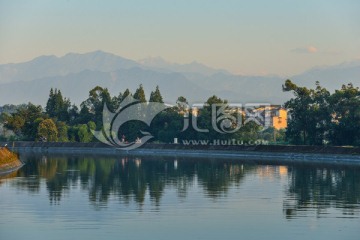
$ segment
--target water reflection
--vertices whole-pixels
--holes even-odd
[[[258,165],[229,160],[149,158],[131,158],[125,157],[113,158],[109,157],[59,156],[27,156],[25,166],[10,177],[16,177],[16,181],[9,181],[11,186],[32,194],[40,192],[42,184],[46,185],[50,204],[59,204],[65,195],[69,195],[73,191],[81,191],[87,194],[90,203],[98,209],[106,207],[111,198],[116,199],[122,204],[129,204],[134,202],[141,207],[147,197],[155,206],[160,207],[161,200],[166,190],[174,189],[179,199],[186,199],[190,188],[196,186],[209,198],[215,199],[226,196],[230,189],[238,189],[248,176],[254,176],[258,179],[267,182],[275,181],[281,184],[284,193],[282,197],[284,216],[289,219],[300,217],[309,210],[315,212],[319,217],[329,209],[340,209],[345,217],[359,217],[360,195],[360,170],[353,168],[329,168],[309,166],[272,166]]]
[[[300,216],[305,212],[311,210],[315,210],[318,217],[322,214],[326,214],[328,208],[337,208],[342,210],[344,217],[350,217],[359,212],[360,196],[360,176],[359,169],[350,168],[344,169],[312,168],[306,167],[293,167],[289,169],[289,186],[286,193],[287,197],[284,201],[284,213],[288,219]]]
[[[71,190],[71,188],[80,184],[82,190],[88,191],[90,202],[97,206],[105,206],[111,196],[116,196],[124,202],[134,201],[141,205],[144,201],[147,193],[149,194],[151,200],[158,206],[166,186],[173,187],[177,190],[178,196],[184,198],[187,196],[187,189],[197,181],[204,189],[207,195],[215,198],[227,192],[230,185],[240,183],[246,172],[252,171],[257,167],[254,165],[240,165],[230,161],[214,161],[204,160],[200,161],[188,160],[181,160],[183,161],[156,158],[143,160],[139,158],[130,158],[125,157],[121,158],[97,157],[50,157],[42,156],[39,161],[39,156],[28,156],[26,159],[26,165],[15,174],[20,180],[10,183],[15,187],[21,190],[26,190],[32,193],[38,192],[44,179],[49,195],[50,203],[55,204],[61,201],[62,196]],[[28,179],[22,182],[21,178]]]

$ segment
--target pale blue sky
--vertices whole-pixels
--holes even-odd
[[[22,1],[14,0],[0,0],[0,63],[19,62],[29,60],[40,55],[53,55],[61,56],[69,52],[77,52],[81,53],[97,50],[102,50],[135,60],[153,56],[160,56],[172,62],[187,63],[195,60],[216,68],[223,68],[238,74],[272,74],[289,75],[298,73],[314,66],[331,65],[360,58],[360,0],[279,0],[275,1],[263,0],[242,1],[236,0],[128,0],[109,1],[91,0],[86,1],[62,0],[53,1],[43,0]]]

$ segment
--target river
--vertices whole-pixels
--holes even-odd
[[[158,240],[197,239],[358,239],[360,234],[360,168],[348,166],[330,166],[302,164],[296,165],[263,165],[241,160],[200,159],[167,157],[128,157],[53,155],[21,155],[26,164],[16,172],[0,179],[0,239],[154,239]]]

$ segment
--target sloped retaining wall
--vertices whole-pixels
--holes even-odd
[[[16,170],[16,169],[20,168],[23,164],[19,159],[17,155],[11,152],[8,148],[4,147],[3,146],[2,148],[0,144],[0,175],[4,175]]]

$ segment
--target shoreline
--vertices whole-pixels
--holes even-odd
[[[4,176],[8,176],[7,175],[16,171],[22,167],[23,167],[24,164],[20,161],[18,162],[20,162],[19,165],[11,168],[4,169],[4,170],[0,170],[0,175],[0,177]],[[3,167],[1,166],[0,166],[0,169]]]
[[[360,166],[360,148],[356,147],[352,148],[342,147],[306,146],[290,146],[270,145],[248,146],[190,146],[170,144],[146,144],[142,147],[134,150],[126,151],[111,147],[101,143],[54,143],[32,142],[15,142],[7,144],[13,146],[13,150],[22,154],[73,154],[123,156],[153,156],[209,158],[235,159],[240,160],[259,161],[263,163],[284,163],[288,164],[299,163],[304,163],[342,165],[353,165]]]

